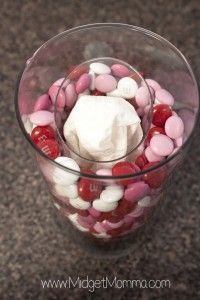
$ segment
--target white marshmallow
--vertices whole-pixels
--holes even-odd
[[[120,186],[115,185],[111,185],[111,186],[106,187],[106,189],[102,191],[101,196],[100,194],[100,199],[103,200],[103,201],[108,203],[117,202],[122,198],[124,191],[122,187]]]
[[[72,199],[74,199],[78,197],[78,192],[77,185],[75,184],[70,185],[66,186],[58,184],[56,184],[55,187],[54,187],[57,194],[63,197],[68,197]]]
[[[97,210],[101,212],[108,212],[113,210],[118,206],[118,202],[111,202],[113,203],[106,202],[100,199],[97,199],[93,201],[93,207]]]
[[[58,184],[63,185],[70,185],[74,183],[78,180],[79,176],[71,173],[62,169],[58,167],[54,167],[53,174],[53,181]],[[55,159],[56,162],[60,164],[73,170],[80,171],[80,168],[76,162],[72,159],[67,157],[61,156]]]
[[[75,198],[77,199],[70,199],[69,201],[72,206],[78,209],[85,210],[89,208],[90,207],[90,203],[86,201],[85,201],[79,197]]]
[[[138,86],[137,82],[133,79],[129,77],[124,77],[119,80],[117,88],[121,93],[122,97],[126,99],[130,99],[134,97],[138,88]]]
[[[76,103],[64,125],[63,132],[66,139],[74,151],[83,157],[101,161],[117,159],[125,155],[129,146],[129,150],[138,144],[142,138],[143,134],[139,118],[133,106],[122,98],[103,96],[82,96]]]
[[[111,72],[111,71],[110,67],[105,64],[97,62],[95,63],[91,63],[90,65],[90,69],[95,73],[100,75],[101,74],[110,74]]]

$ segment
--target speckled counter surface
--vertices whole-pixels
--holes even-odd
[[[0,137],[1,145],[0,149],[1,161],[0,172],[1,176],[0,219],[0,299],[116,299],[140,299],[144,300],[153,299],[200,299],[200,219],[199,215],[200,201],[199,190],[200,166],[199,152],[200,148],[198,138],[194,141],[189,153],[188,158],[175,176],[175,184],[169,193],[170,200],[168,215],[165,221],[160,220],[160,225],[153,236],[138,250],[122,258],[113,260],[102,260],[90,257],[76,246],[63,238],[63,233],[52,219],[49,198],[45,185],[32,161],[32,154],[21,133],[15,118],[13,100],[14,88],[18,72],[27,58],[45,41],[56,34],[77,25],[98,22],[119,22],[133,24],[147,28],[164,36],[181,49],[190,60],[195,70],[199,73],[200,60],[199,51],[200,42],[199,0],[183,1],[94,1],[88,0],[76,1],[20,1],[2,0],[1,5],[0,50],[0,103],[1,123]],[[40,279],[67,279],[68,276],[83,277],[88,276],[92,279],[117,276],[122,279],[170,279],[172,284],[171,288],[161,289],[97,289],[93,294],[83,289],[42,289]]]

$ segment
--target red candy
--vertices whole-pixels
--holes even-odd
[[[153,110],[153,116],[152,123],[156,126],[160,127],[164,126],[167,119],[171,116],[172,116],[172,112],[171,107],[165,104],[158,104],[160,105],[156,105]]]
[[[102,189],[102,185],[101,183],[94,180],[93,180],[86,178],[81,178],[79,182],[78,183],[78,193],[80,197],[84,200],[89,202],[94,200],[100,196]],[[87,172],[85,173],[93,174],[92,172],[87,170]]]
[[[165,132],[164,128],[160,127],[153,127],[149,130],[146,141],[149,145],[149,143],[150,141],[153,136],[157,134],[165,134]]]
[[[37,142],[38,149],[39,147],[41,151],[45,154],[52,159],[54,159],[59,156],[60,152],[59,144],[56,141],[48,139],[46,140],[44,140],[38,143]]]
[[[76,213],[79,213],[77,214],[83,217],[87,217],[89,214],[88,210],[84,210],[78,209],[77,208]]]
[[[96,90],[91,91],[91,95],[98,96],[105,96],[106,94],[95,89]]]
[[[136,158],[135,163],[140,169],[144,169],[143,168],[148,162],[144,154],[145,153],[142,154]]]
[[[112,171],[112,175],[115,176],[120,176],[133,174],[139,171],[140,170],[137,165],[134,164],[129,162],[119,162],[113,166]],[[127,185],[136,181],[133,179],[123,179],[125,180],[120,180],[118,183],[120,184]]]
[[[55,132],[53,128],[49,126],[38,126],[34,128],[31,133],[31,137],[32,141],[36,144],[44,140],[53,139],[55,139]]]
[[[156,188],[160,187],[165,180],[166,176],[166,174],[164,170],[163,169],[159,169],[157,170],[151,171],[143,175],[143,180],[152,188]],[[150,168],[159,163],[160,162],[149,162],[151,163],[147,163],[142,170]]]

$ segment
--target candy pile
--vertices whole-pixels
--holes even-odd
[[[152,124],[144,142],[140,147],[138,154],[134,161],[121,160],[108,167],[104,167],[97,170],[89,169],[83,169],[74,159],[64,156],[55,129],[53,110],[57,96],[57,108],[62,112],[70,112],[82,95],[119,97],[129,102],[135,109],[139,116],[144,130],[145,118],[149,111],[150,104],[149,91],[144,84],[139,82],[135,75],[127,66],[120,64],[107,65],[99,62],[95,62],[88,65],[82,65],[71,72],[68,79],[61,78],[51,86],[46,94],[39,96],[34,105],[34,112],[28,116],[22,116],[25,128],[31,136],[32,141],[49,157],[65,167],[95,176],[117,176],[130,175],[152,167],[177,151],[183,142],[184,126],[182,120],[173,109],[174,99],[171,94],[152,79],[145,80],[155,97],[153,108]],[[55,206],[59,209],[60,213],[65,216],[80,230],[100,238],[110,238],[119,236],[134,230],[142,225],[148,216],[152,208],[157,202],[167,176],[167,171],[164,167],[154,171],[145,173],[135,178],[100,180],[93,178],[80,177],[55,166],[51,176],[44,174],[50,183],[50,188],[56,200]]]

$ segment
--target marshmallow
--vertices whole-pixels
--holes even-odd
[[[133,148],[141,141],[143,134],[140,123],[140,119],[132,105],[122,98],[103,96],[94,96],[86,95],[79,98],[64,125],[63,131],[65,137],[71,148],[77,153],[85,158],[102,161],[117,159],[127,154],[127,151]]]

